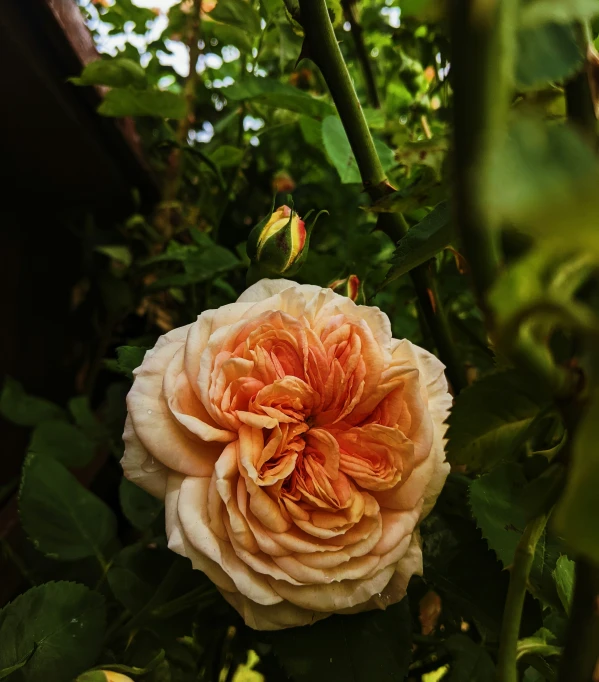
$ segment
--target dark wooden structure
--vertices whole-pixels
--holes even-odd
[[[3,0],[0,9],[0,62],[4,68],[0,100],[0,383],[7,373],[22,382],[27,392],[61,402],[73,395],[77,368],[72,356],[78,333],[71,312],[72,291],[80,276],[81,244],[72,234],[72,226],[92,214],[107,225],[123,218],[131,211],[131,190],[136,187],[147,207],[157,198],[156,185],[142,157],[139,141],[132,121],[101,118],[95,111],[102,94],[99,89],[75,87],[67,79],[80,74],[84,65],[99,57],[75,0]],[[0,419],[0,487],[18,477],[28,438],[27,431]],[[15,522],[14,501],[9,499],[0,511],[0,538],[5,537]],[[7,591],[0,592],[0,603]]]

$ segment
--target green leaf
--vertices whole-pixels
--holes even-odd
[[[373,680],[380,682],[400,682],[407,673],[411,655],[411,620],[408,602],[405,598],[400,603],[390,606],[384,611],[376,610],[349,616],[332,616],[311,626],[269,633],[268,640],[285,671],[296,682],[369,682]]]
[[[105,427],[96,417],[92,411],[87,396],[78,396],[69,400],[68,406],[70,414],[78,427],[91,439],[96,442],[102,442],[106,440],[107,436],[107,432]]]
[[[185,100],[181,95],[168,91],[163,91],[151,89],[139,90],[128,88],[114,88],[107,92],[102,103],[97,110],[99,114],[110,117],[142,117],[149,116],[154,117],[179,119],[185,116],[186,109]]]
[[[409,229],[408,233],[400,239],[393,255],[392,266],[383,283],[385,285],[400,277],[430,259],[449,245],[453,237],[449,202],[443,202],[435,207],[424,219]]]
[[[211,160],[221,168],[230,168],[239,166],[244,156],[244,150],[228,145],[220,145],[210,156]]]
[[[433,169],[437,178],[441,178],[441,169],[447,154],[448,148],[448,143],[446,139],[440,137],[429,140],[424,140],[407,143],[395,152],[395,161],[399,164],[407,167],[408,171],[414,166],[427,166]]]
[[[85,466],[93,459],[96,449],[95,443],[81,430],[76,426],[63,421],[52,420],[43,422],[35,428],[28,448],[30,452],[51,457],[68,467],[79,468]]]
[[[5,379],[0,399],[0,414],[10,421],[22,426],[34,426],[46,420],[56,420],[65,418],[65,413],[61,408],[45,399],[27,395],[19,382],[7,375]]]
[[[569,201],[574,191],[587,183],[594,188],[596,184],[597,164],[595,156],[576,130],[562,125],[549,125],[544,121],[523,117],[512,126],[505,144],[499,146],[492,160],[490,182],[485,194],[485,200],[497,215],[507,222],[518,224],[524,220],[537,223],[539,232],[545,236],[548,222],[542,218],[553,205]],[[566,239],[573,237],[571,232]]]
[[[210,13],[210,19],[239,28],[253,35],[260,33],[260,15],[247,0],[226,0],[226,2],[219,2]]]
[[[110,365],[111,369],[126,376],[131,379],[133,378],[133,371],[139,367],[142,364],[147,348],[138,346],[121,346],[116,349],[117,355],[117,359],[114,365]]]
[[[588,408],[577,429],[572,447],[572,454],[569,466],[569,474],[565,489],[553,515],[554,524],[557,531],[575,552],[585,555],[595,562],[599,562],[599,525],[591,521],[599,517],[599,498],[596,493],[599,488],[599,459],[596,448],[599,441],[599,394],[596,389],[591,397]]]
[[[105,246],[99,246],[95,248],[95,251],[103,254],[127,267],[131,265],[133,258],[130,250],[127,246],[121,245],[107,245]]]
[[[335,108],[328,102],[311,96],[303,91],[274,79],[257,77],[249,78],[220,90],[226,98],[233,101],[250,101],[272,107],[302,114],[319,119],[334,114]]]
[[[119,497],[122,510],[125,515],[134,527],[140,530],[144,530],[150,526],[162,511],[163,507],[163,503],[133,483],[122,477],[119,489]]]
[[[328,116],[322,123],[322,135],[324,146],[329,158],[339,174],[342,183],[346,184],[353,183],[361,183],[361,176],[342,122],[337,116]],[[395,165],[393,151],[382,142],[375,140],[375,147],[384,169],[387,170]]]
[[[50,557],[62,560],[74,560],[95,555],[104,564],[103,550],[116,536],[116,519],[109,507],[96,496],[87,490],[58,462],[46,456],[30,453],[25,461],[19,499],[19,509],[22,526],[38,550]]]
[[[523,0],[520,11],[520,24],[526,26],[533,26],[547,22],[563,23],[568,24],[576,20],[581,21],[588,20],[599,14],[599,0],[568,0],[568,2],[563,2],[563,0]]]
[[[467,508],[461,509],[462,502],[451,500],[450,509],[458,508],[455,514],[442,514],[443,499],[449,492],[451,485],[449,481],[435,510],[424,522],[422,526],[424,573],[426,580],[441,596],[446,614],[455,613],[454,619],[458,624],[462,619],[468,622],[474,622],[484,636],[494,639],[499,636],[508,584],[508,577],[474,524],[467,516]]]
[[[324,150],[322,132],[322,123],[315,119],[305,116],[301,116],[299,119],[300,130],[306,143],[320,150]]]
[[[525,88],[533,88],[548,82],[559,81],[572,75],[582,66],[583,56],[577,43],[575,31],[571,25],[552,23],[545,23],[534,27],[521,29],[518,33],[518,52],[516,70],[516,78],[519,85]]]
[[[470,505],[477,524],[488,543],[506,568],[513,563],[516,549],[529,519],[531,488],[537,479],[528,484],[521,466],[513,462],[497,466],[489,473],[474,481],[470,487]],[[536,546],[535,555],[530,577],[531,592],[544,605],[555,606],[559,604],[553,573],[562,547],[558,540],[545,531]]]
[[[429,206],[434,206],[446,198],[447,192],[432,170],[425,168],[426,172],[405,188],[389,193],[366,210],[375,213],[393,212],[404,213]]]
[[[82,585],[68,582],[51,582],[33,588],[18,597],[0,611],[0,670],[15,666],[26,660],[19,678],[30,682],[46,682],[50,680],[69,680],[94,663],[100,651],[105,624],[104,597]]]
[[[544,397],[539,394],[532,382],[516,370],[506,370],[487,375],[460,393],[456,398],[448,420],[449,428],[447,434],[448,439],[447,452],[448,460],[454,465],[466,465],[470,470],[489,469],[499,462],[512,459],[518,454],[517,450],[523,443],[528,429],[544,404]]]
[[[450,673],[446,682],[489,682],[495,678],[495,667],[491,658],[483,646],[472,641],[469,637],[459,634],[451,636],[444,641],[444,645],[449,651],[453,658],[450,668]]]
[[[575,563],[565,555],[561,555],[557,560],[556,567],[553,573],[559,598],[566,612],[569,613],[573,595],[575,575]]]
[[[144,70],[140,65],[129,59],[120,57],[118,58],[105,58],[89,63],[84,69],[80,77],[70,80],[78,85],[88,86],[93,85],[102,85],[112,87],[125,87],[130,86],[142,89],[146,87],[147,83],[146,75]]]
[[[166,288],[211,280],[216,275],[239,267],[240,261],[230,250],[215,244],[206,234],[196,230],[191,230],[190,235],[194,241],[194,245],[185,245],[175,242],[170,243],[165,253],[145,261],[144,265],[170,261],[182,263],[185,272],[160,278],[148,287],[149,292]]]
[[[526,522],[526,514],[519,504],[522,492],[527,481],[519,464],[509,463],[497,466],[489,473],[473,481],[470,487],[470,505],[477,524],[488,543],[505,567],[512,564],[516,547],[521,538]]]
[[[220,44],[224,46],[229,45],[233,45],[243,52],[251,52],[253,43],[251,35],[243,29],[224,24],[213,23],[211,26],[206,23],[202,28],[206,27],[206,32],[218,40]]]

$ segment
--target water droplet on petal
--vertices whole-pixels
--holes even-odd
[[[152,414],[152,410],[148,410],[147,412],[148,414]]]

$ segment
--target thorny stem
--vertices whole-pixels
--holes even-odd
[[[319,67],[337,108],[360,172],[364,188],[374,202],[394,190],[389,183],[375,148],[373,140],[344,60],[337,42],[326,5],[325,0],[299,0],[301,19],[306,38],[304,53]],[[447,367],[447,373],[455,391],[459,391],[465,384],[463,367],[455,355],[454,345],[449,334],[449,327],[436,315],[440,310],[440,302],[431,300],[432,287],[430,280],[431,275],[424,266],[413,271],[412,276],[419,302],[441,359]],[[401,214],[381,214],[378,225],[395,243],[407,232],[407,223]]]
[[[528,524],[516,549],[514,560],[511,570],[508,592],[503,616],[498,657],[498,682],[518,682],[517,657],[517,648],[521,621],[528,580],[534,559],[536,546],[544,531],[547,521],[547,515],[541,515],[533,520]]]

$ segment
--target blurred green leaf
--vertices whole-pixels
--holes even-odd
[[[96,442],[101,442],[105,440],[107,436],[106,427],[97,418],[91,409],[88,396],[78,396],[71,399],[68,404],[69,411],[76,425],[92,440]]]
[[[112,370],[122,374],[130,379],[133,379],[133,371],[142,364],[145,354],[148,349],[144,347],[134,346],[121,346],[116,349],[117,355],[117,360],[108,359],[108,367]]]
[[[551,22],[568,24],[576,20],[588,20],[599,14],[599,0],[568,0],[566,3],[562,0],[523,0],[520,12],[521,24],[525,26],[532,26],[547,22]]]
[[[553,515],[553,521],[558,532],[572,549],[596,562],[599,562],[599,525],[590,521],[599,516],[599,498],[597,494],[599,483],[599,459],[596,455],[596,447],[599,440],[599,395],[595,389],[592,395],[587,409],[577,430],[573,444],[568,477],[565,489]]]
[[[499,462],[514,458],[517,454],[517,448],[522,445],[531,424],[545,403],[546,399],[526,376],[515,370],[505,370],[485,376],[459,394],[455,400],[448,421],[449,427],[448,432],[447,459],[454,465],[465,465],[471,470],[488,470]]]
[[[154,117],[179,119],[185,116],[186,107],[184,98],[180,95],[172,92],[148,89],[144,90],[139,90],[128,88],[113,88],[107,92],[101,104],[98,109],[98,113],[110,117],[142,117],[149,116]]]
[[[144,69],[138,64],[129,59],[120,57],[118,58],[105,58],[94,61],[86,65],[80,77],[70,80],[78,85],[90,86],[91,85],[102,85],[112,87],[124,87],[131,86],[135,88],[144,89],[147,85],[147,79]]]
[[[577,43],[576,34],[572,26],[567,24],[549,23],[543,23],[530,28],[522,28],[518,34],[518,50],[516,68],[516,78],[519,85],[525,88],[533,88],[548,82],[559,81],[572,75],[582,67],[583,56]]]
[[[116,518],[108,506],[96,496],[87,490],[58,462],[47,456],[30,453],[25,461],[19,497],[19,509],[22,526],[36,548],[48,557],[68,561],[95,555],[104,564],[103,553],[106,547],[116,536]]]
[[[565,555],[561,555],[558,559],[553,574],[556,584],[557,592],[561,602],[566,612],[569,614],[573,596],[575,577],[575,563]]]
[[[163,502],[157,499],[133,483],[122,477],[119,489],[119,497],[122,510],[125,515],[132,525],[139,530],[144,530],[150,526],[159,515],[163,509]]]
[[[22,426],[34,426],[46,420],[57,420],[65,418],[65,413],[61,408],[45,399],[27,395],[19,382],[7,375],[0,396],[0,414],[10,421]]]
[[[79,584],[61,581],[48,583],[34,587],[18,597],[0,611],[0,671],[15,666],[21,667],[21,672],[13,679],[21,679],[27,682],[46,682],[50,679],[57,680],[69,680],[94,663],[101,649],[106,617],[103,596]]]
[[[228,145],[221,145],[211,155],[210,157],[212,161],[222,168],[238,167],[244,156],[244,150]]]
[[[133,258],[130,250],[127,246],[121,245],[107,245],[105,246],[98,246],[95,250],[122,264],[126,267],[130,266],[133,260]]]
[[[63,421],[48,420],[41,423],[35,428],[28,448],[30,452],[51,457],[68,467],[79,468],[85,466],[93,459],[96,449],[96,444],[80,429],[76,426]]]

